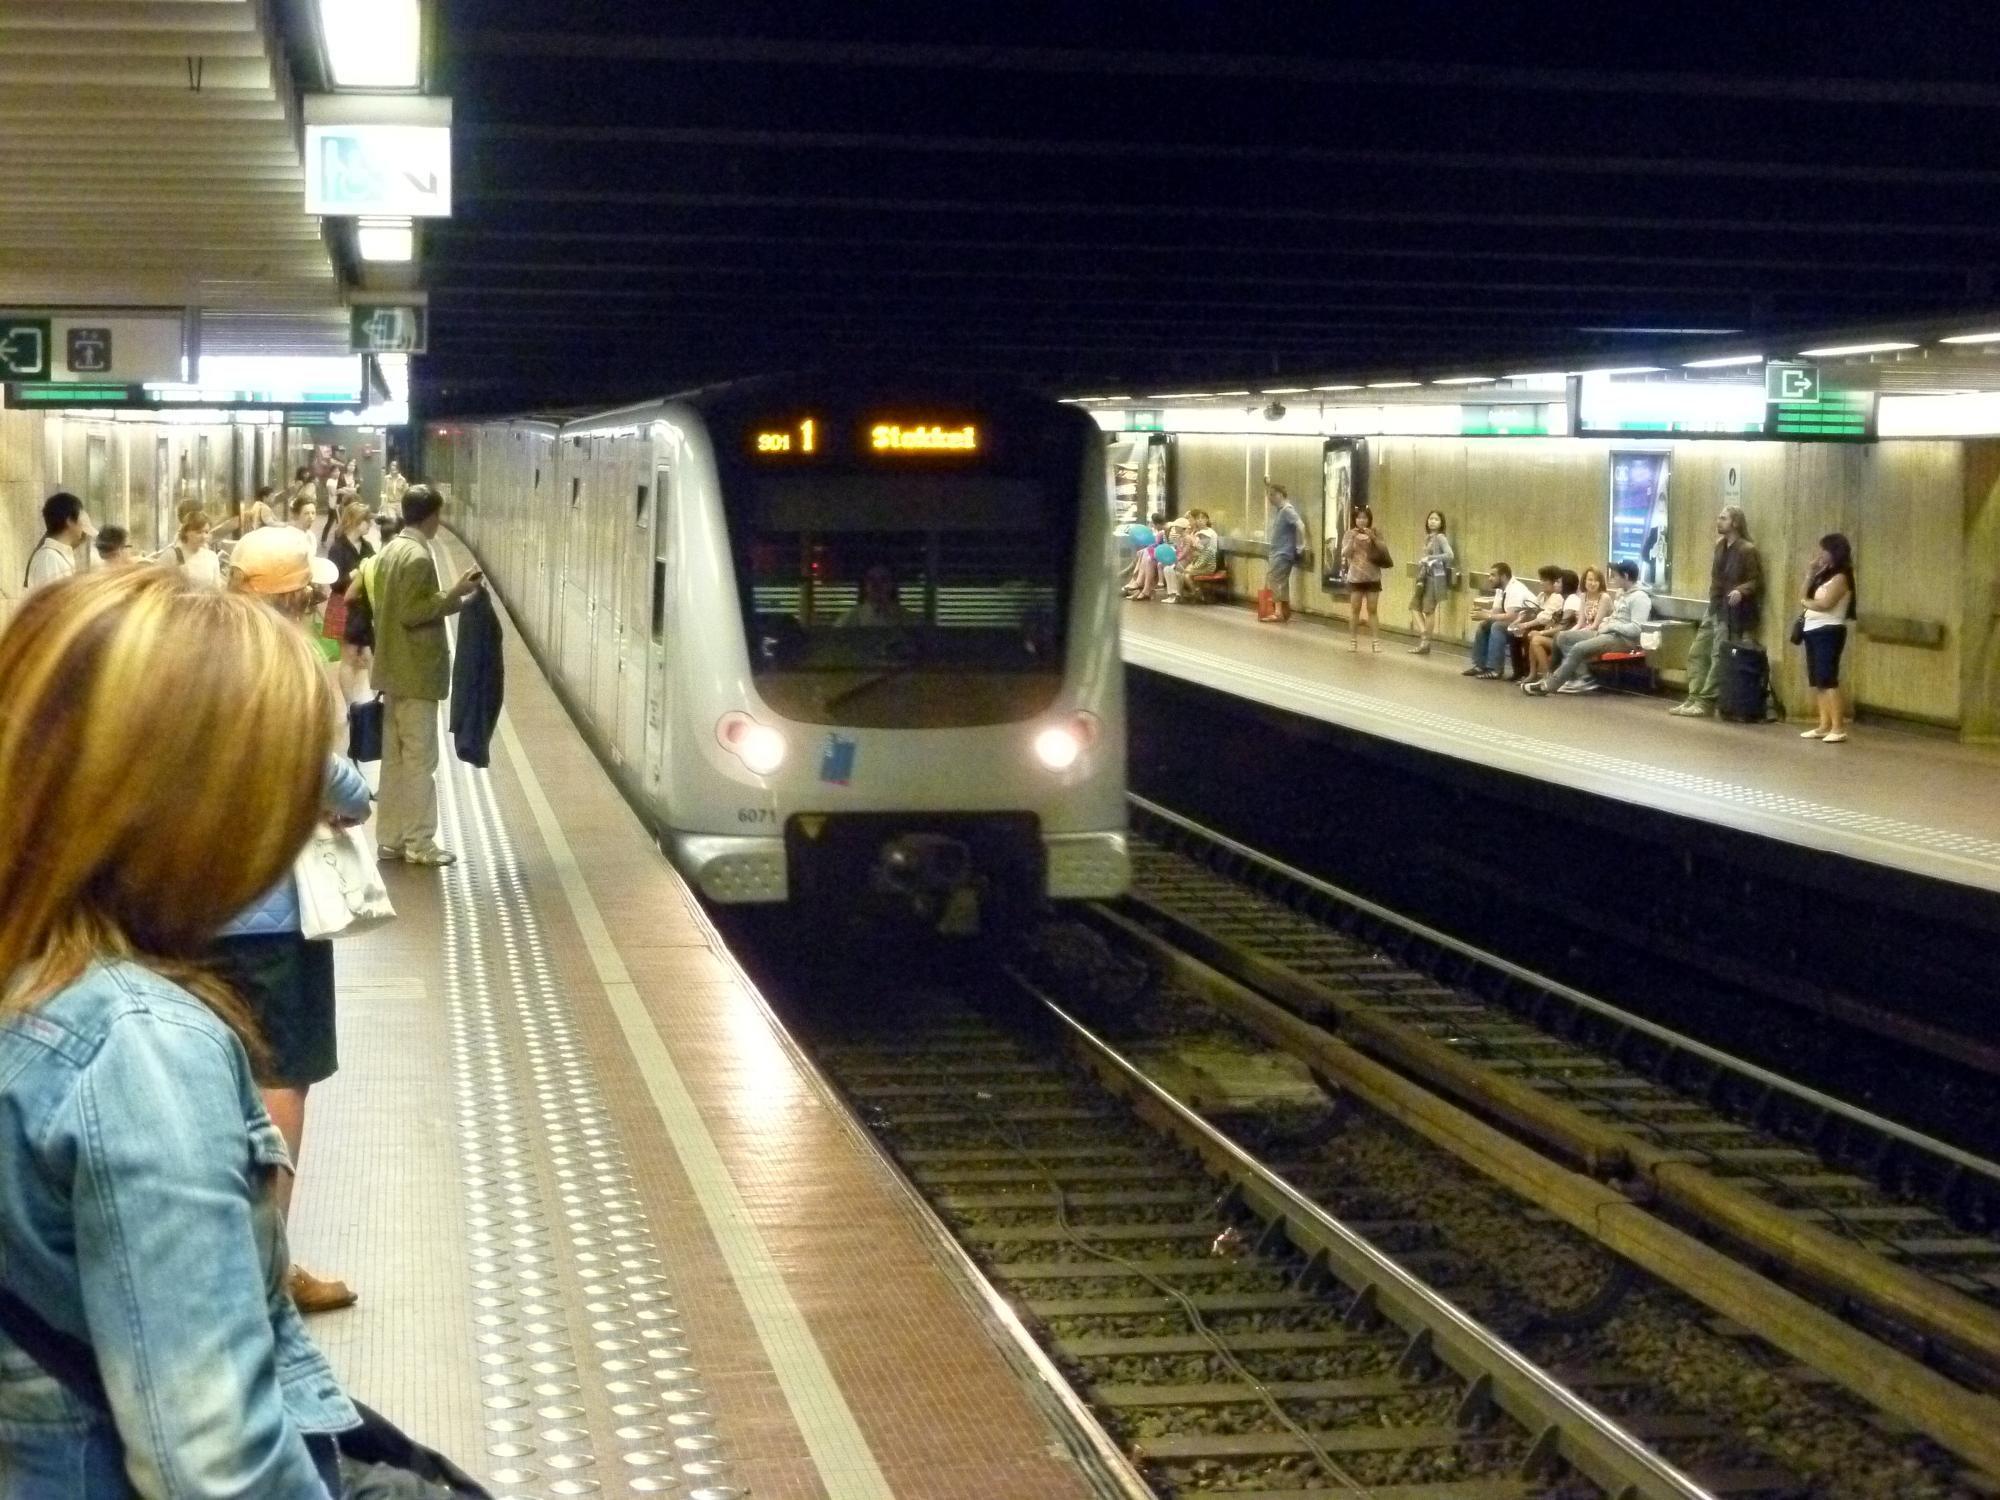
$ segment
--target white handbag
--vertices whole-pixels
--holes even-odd
[[[395,912],[379,873],[375,842],[364,826],[335,829],[321,823],[295,862],[294,871],[303,937],[314,940],[354,936],[380,926],[394,917]]]

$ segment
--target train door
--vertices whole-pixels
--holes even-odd
[[[637,773],[645,754],[646,681],[651,648],[649,613],[651,560],[653,548],[654,477],[651,460],[653,441],[650,432],[632,444],[626,475],[631,507],[629,518],[620,518],[621,535],[616,564],[620,576],[618,696],[616,736],[620,755]]]
[[[589,696],[590,641],[588,535],[584,495],[588,468],[588,439],[581,436],[572,438],[564,454],[563,486],[559,501],[564,510],[562,519],[560,657],[563,677],[580,705],[587,705]]]
[[[157,535],[167,538],[169,542],[178,539],[177,512],[173,496],[171,446],[168,436],[158,435],[153,442],[152,491],[151,497]]]
[[[648,564],[648,620],[645,641],[645,723],[641,781],[649,804],[658,810],[664,786],[664,769],[668,755],[667,732],[669,700],[668,635],[671,571],[671,523],[675,502],[672,489],[673,469],[667,462],[656,462],[652,479],[653,510],[650,544],[641,551]]]

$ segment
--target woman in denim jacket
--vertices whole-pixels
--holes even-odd
[[[0,1291],[51,1330],[87,1346],[104,1383],[109,1415],[91,1407],[0,1334],[0,1500],[327,1500],[340,1491],[332,1437],[359,1420],[283,1288],[288,1253],[271,1186],[290,1164],[254,1082],[249,1050],[262,1048],[239,1003],[189,962],[224,921],[278,881],[320,815],[333,701],[309,642],[260,603],[194,587],[172,569],[142,569],[81,577],[30,597],[0,641]]]

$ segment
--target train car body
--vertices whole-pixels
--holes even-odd
[[[1125,721],[1103,460],[1096,426],[1074,408],[1018,394],[953,389],[848,389],[803,379],[735,386],[564,422],[504,421],[431,429],[426,471],[449,490],[453,516],[581,724],[677,866],[713,901],[903,906],[949,926],[1002,897],[1101,898],[1125,889]]]

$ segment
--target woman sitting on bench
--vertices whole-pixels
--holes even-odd
[[[1206,510],[1191,509],[1186,518],[1188,528],[1177,548],[1184,546],[1185,550],[1166,576],[1167,603],[1178,602],[1184,589],[1200,603],[1204,584],[1220,581],[1219,539]]]
[[[1588,676],[1588,668],[1606,653],[1638,651],[1642,628],[1651,616],[1651,595],[1639,584],[1640,568],[1637,562],[1625,559],[1616,562],[1613,569],[1624,585],[1601,628],[1593,632],[1579,628],[1562,631],[1556,638],[1555,647],[1562,657],[1561,663],[1545,681],[1523,683],[1524,692],[1538,696],[1554,692],[1575,693],[1598,691],[1598,684]]]

